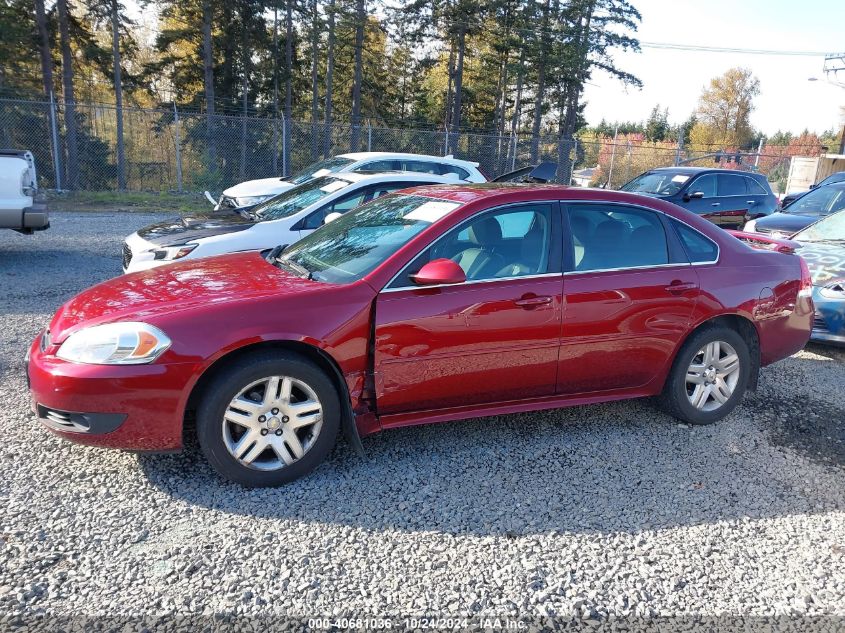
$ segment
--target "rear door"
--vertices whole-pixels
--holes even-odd
[[[699,290],[697,273],[684,254],[676,235],[661,214],[641,207],[603,203],[580,203],[565,205],[564,272],[564,313],[557,391],[562,394],[578,394],[643,387],[656,378],[670,361],[673,351],[687,331]]]
[[[555,391],[561,320],[561,289],[559,220],[556,203],[520,204],[483,212],[445,234],[410,263],[377,297],[375,321],[375,380],[379,415],[464,406],[550,395]],[[448,255],[466,269],[466,283],[433,287],[415,286],[408,278],[427,262]]]
[[[711,216],[705,216],[716,224],[725,228],[742,228],[746,220],[750,208],[755,205],[755,200],[751,197],[748,189],[747,178],[740,173],[718,173],[716,177],[717,181],[718,207]]]

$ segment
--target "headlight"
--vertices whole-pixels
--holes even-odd
[[[72,334],[61,344],[56,356],[64,360],[77,363],[117,365],[140,364],[151,363],[163,353],[171,344],[170,340],[159,328],[140,322],[125,322],[88,327]]]
[[[153,252],[155,260],[163,260],[170,261],[179,259],[184,257],[193,251],[199,244],[184,244],[186,245],[173,246],[156,249]]]
[[[826,298],[835,299],[845,299],[845,279],[840,279],[828,283],[819,290],[820,295]]]
[[[743,231],[746,232],[756,232],[756,220],[749,220],[745,225]]]
[[[234,198],[235,201],[238,207],[242,207],[251,206],[257,204],[266,200],[272,197],[272,195],[261,195],[257,196],[253,196],[239,197]]]

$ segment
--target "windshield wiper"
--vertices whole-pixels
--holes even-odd
[[[292,270],[292,271],[305,278],[311,280],[313,279],[313,273],[302,265],[294,262],[289,259],[281,260],[277,258],[278,264],[283,265]]]

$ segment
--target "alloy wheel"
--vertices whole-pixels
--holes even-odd
[[[740,361],[736,350],[728,343],[724,341],[713,341],[708,343],[695,354],[686,372],[685,384],[687,396],[690,402],[696,409],[707,412],[716,410],[723,406],[732,396],[740,377]]]
[[[302,458],[319,436],[323,420],[323,408],[314,390],[301,380],[287,376],[270,376],[251,383],[239,392],[230,402],[224,414],[222,422],[223,439],[229,453],[241,464],[249,468],[264,471],[275,471],[290,465]]]

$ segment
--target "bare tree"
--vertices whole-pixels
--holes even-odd
[[[111,0],[112,51],[113,55],[113,78],[116,106],[116,143],[117,165],[117,182],[118,190],[122,191],[126,190],[126,172],[125,159],[122,82],[121,56],[120,45],[120,5],[119,0]]]
[[[44,0],[35,0],[36,24],[39,46],[39,52],[42,71],[42,79],[45,96],[49,98],[53,91],[53,66],[45,8],[44,4]]]
[[[335,40],[336,0],[329,0],[327,11],[328,24],[327,43],[326,95],[325,93],[324,119],[325,123],[324,142],[323,154],[327,158],[331,149],[333,93],[333,80],[335,61]]]
[[[283,166],[284,176],[289,175],[291,171],[290,160],[290,137],[292,110],[292,89],[293,67],[293,4],[294,0],[286,0],[286,31],[285,54],[285,94],[284,127],[285,140],[283,158]]]
[[[212,42],[212,23],[213,17],[212,0],[203,0],[202,9],[203,70],[203,78],[206,113],[206,145],[209,164],[216,165],[216,149],[214,139],[213,125],[215,109],[214,64]]]
[[[362,51],[364,43],[364,30],[366,17],[365,0],[356,0],[356,20],[355,39],[354,62],[354,72],[353,87],[351,151],[358,151],[360,144],[361,100],[362,66]]]
[[[316,161],[318,154],[318,130],[319,108],[319,95],[318,72],[319,48],[320,20],[317,0],[310,0],[311,18],[311,87],[312,94],[311,113],[311,132],[312,142],[311,155],[312,161]]]
[[[56,5],[59,25],[60,41],[62,61],[62,74],[66,148],[66,182],[69,189],[76,189],[79,185],[79,174],[77,136],[77,124],[75,102],[73,68],[70,36],[69,13],[67,0],[57,0]]]
[[[550,0],[545,0],[542,10],[540,49],[537,64],[537,70],[538,74],[536,91],[531,143],[530,159],[532,163],[537,163],[539,150],[539,136],[541,128],[546,89],[546,75],[549,47],[549,22]]]

